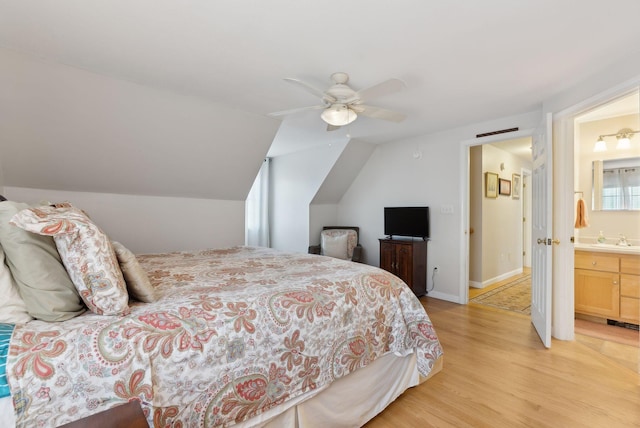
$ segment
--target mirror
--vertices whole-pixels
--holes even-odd
[[[592,171],[592,209],[605,211],[640,210],[640,157],[629,158],[602,160],[597,160],[593,162]]]

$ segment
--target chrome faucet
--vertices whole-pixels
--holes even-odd
[[[619,239],[616,245],[621,246],[628,246],[631,244],[627,243],[626,238],[623,234],[620,234]]]

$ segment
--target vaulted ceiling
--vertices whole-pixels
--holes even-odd
[[[98,125],[120,127],[131,151],[153,151],[159,167],[148,169],[149,176],[132,193],[157,194],[169,186],[161,172],[177,160],[186,164],[170,177],[179,183],[167,193],[190,189],[193,196],[235,198],[251,184],[252,176],[242,180],[241,192],[193,190],[201,181],[217,182],[226,177],[216,169],[232,174],[235,165],[242,163],[242,153],[251,165],[242,176],[254,174],[277,132],[279,122],[265,116],[270,112],[317,104],[318,98],[282,80],[286,77],[299,78],[319,88],[327,88],[331,72],[349,72],[353,89],[359,90],[393,77],[405,81],[407,90],[370,101],[374,104],[406,113],[409,118],[400,124],[362,117],[346,128],[328,134],[317,110],[286,117],[278,134],[281,153],[299,149],[305,141],[319,145],[348,133],[359,141],[381,143],[537,109],[543,101],[625,56],[638,54],[640,4],[637,0],[583,1],[532,0],[438,1],[401,0],[390,2],[364,0],[305,2],[290,0],[251,1],[163,0],[110,0],[88,1],[0,0],[0,12],[0,85],[16,84],[21,67],[9,63],[16,54],[46,64],[55,64],[131,85],[174,94],[189,105],[205,103],[215,125],[210,130],[195,118],[177,124],[186,130],[181,135],[172,127],[176,148],[156,147],[152,143],[163,130],[130,138],[135,126],[117,115],[117,95],[99,114],[114,116]],[[35,135],[0,122],[1,129],[11,129],[11,142],[3,135],[0,158],[7,185],[41,186],[55,174],[29,181],[17,172],[40,147],[32,145]],[[70,135],[58,138],[55,146],[76,156],[75,162],[90,164],[96,152],[78,145],[93,124],[90,120]],[[24,118],[33,106],[44,116],[43,97],[34,101],[33,92],[15,93],[0,100],[4,104],[20,99],[21,111],[9,115],[12,121],[24,121],[37,128],[39,117]],[[25,82],[31,92],[35,81],[45,88],[39,93],[65,100],[65,90],[80,91],[78,86],[65,87],[52,74],[51,87],[39,80]],[[230,153],[232,163],[219,162],[202,176],[207,163],[186,166],[194,159]],[[98,191],[122,191],[115,176],[95,181],[105,184]],[[219,142],[213,136],[222,119],[231,126]],[[60,186],[82,181],[81,173],[62,177]],[[155,104],[153,95],[143,94],[146,108]],[[122,163],[121,168],[132,170],[139,160]],[[96,105],[74,105],[77,114]],[[48,155],[43,153],[40,168],[46,168]],[[182,158],[181,152],[195,153],[192,158]],[[140,119],[138,126],[149,126],[149,122]],[[0,111],[11,111],[11,106],[3,105]],[[6,148],[20,143],[21,149]],[[44,64],[42,70],[55,74]],[[105,174],[98,166],[96,173]]]

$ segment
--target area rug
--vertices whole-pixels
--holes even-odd
[[[531,276],[527,275],[499,287],[495,289],[482,294],[470,300],[471,303],[489,306],[495,308],[517,312],[523,314],[530,315],[531,297]]]

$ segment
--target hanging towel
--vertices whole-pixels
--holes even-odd
[[[575,224],[575,228],[581,228],[588,227],[588,221],[586,217],[586,213],[584,199],[580,198],[577,203],[577,211]]]

